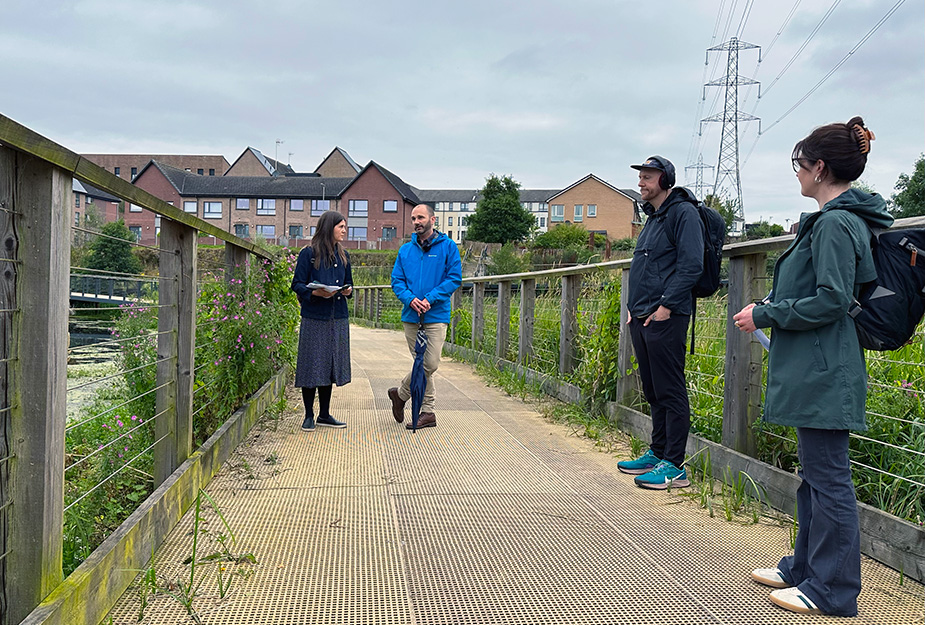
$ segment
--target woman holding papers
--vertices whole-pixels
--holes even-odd
[[[797,492],[798,531],[793,554],[783,558],[776,567],[753,570],[753,580],[778,589],[769,594],[773,602],[793,612],[856,616],[861,577],[859,517],[849,462],[849,430],[865,430],[866,366],[853,321],[847,313],[860,285],[877,277],[871,254],[871,228],[887,228],[893,223],[882,198],[851,187],[865,169],[873,135],[858,116],[847,122],[822,125],[795,146],[791,160],[803,196],[815,200],[820,210],[803,214],[793,244],[776,260],[771,297],[760,305],[750,304],[733,316],[737,328],[750,333],[757,328],[771,328],[764,421],[796,428],[801,482]]]
[[[352,275],[349,256],[342,244],[348,234],[345,217],[336,211],[326,211],[320,218],[310,245],[302,249],[298,257],[291,288],[298,296],[301,307],[301,320],[295,386],[301,388],[305,412],[302,430],[313,431],[316,425],[345,429],[346,424],[334,418],[330,412],[332,385],[343,386],[351,381],[348,311],[346,299],[352,295]],[[316,420],[313,408],[316,389],[319,399],[319,412]]]

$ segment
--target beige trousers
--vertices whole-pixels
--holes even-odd
[[[448,323],[428,323],[424,325],[428,340],[423,363],[427,379],[427,383],[421,409],[422,412],[435,412],[435,399],[433,375],[439,367],[440,359],[448,327]],[[406,339],[413,358],[415,355],[415,346],[418,327],[418,323],[404,322],[404,328]],[[411,396],[410,385],[411,373],[410,370],[401,383],[399,390],[399,397],[407,402]]]

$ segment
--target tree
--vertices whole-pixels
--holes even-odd
[[[729,200],[723,201],[721,197],[709,193],[703,200],[704,204],[709,207],[713,208],[721,214],[726,224],[726,232],[728,234],[733,224],[736,214],[737,200]]]
[[[91,269],[128,274],[136,274],[141,272],[141,264],[132,252],[132,245],[135,241],[135,236],[125,225],[122,219],[105,224],[101,230],[102,236],[97,237],[90,246],[90,250],[86,260],[86,266]]]
[[[466,235],[468,239],[490,243],[505,243],[524,240],[529,237],[535,227],[535,220],[532,214],[521,206],[519,193],[520,185],[510,176],[498,177],[492,174],[486,179],[486,183],[481,192],[482,198],[479,202],[475,213],[468,218],[468,229]]]
[[[533,248],[556,249],[579,249],[588,247],[589,239],[589,233],[581,224],[562,223],[553,227],[548,231],[537,236],[533,242]],[[595,235],[595,245],[603,246],[606,242],[603,235]]]
[[[745,240],[754,240],[767,238],[784,235],[785,233],[783,226],[776,224],[772,224],[764,220],[750,225],[746,228]]]
[[[890,203],[890,212],[896,218],[911,217],[925,215],[925,154],[922,154],[916,162],[914,172],[911,177],[905,173],[901,173],[894,189],[898,192],[893,194]]]

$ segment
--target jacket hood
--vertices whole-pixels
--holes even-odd
[[[691,191],[684,187],[675,187],[669,193],[665,200],[657,210],[648,202],[645,202],[642,208],[645,214],[649,217],[656,215],[660,215],[667,211],[670,206],[684,202],[690,203],[696,206],[698,204],[698,200]]]
[[[822,211],[840,209],[854,213],[866,221],[871,228],[889,228],[894,220],[887,210],[885,200],[878,194],[871,194],[857,189],[851,188],[823,206]]]

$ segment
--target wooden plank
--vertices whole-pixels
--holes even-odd
[[[180,464],[177,460],[177,432],[176,428],[177,406],[177,358],[178,350],[180,257],[179,226],[168,220],[163,220],[159,240],[160,247],[159,270],[161,281],[158,290],[158,322],[156,384],[159,389],[156,393],[156,418],[154,430],[155,440],[160,440],[154,451],[154,485],[161,485]]]
[[[626,401],[628,394],[639,389],[641,385],[638,372],[633,369],[632,362],[634,351],[629,329],[626,321],[628,317],[627,297],[628,289],[629,268],[622,270],[621,281],[620,314],[618,344],[618,353],[617,360],[619,377],[617,383],[616,400],[621,403]]]
[[[757,446],[753,426],[761,412],[761,381],[763,349],[752,334],[743,333],[734,326],[732,316],[748,303],[765,296],[763,281],[758,279],[765,275],[766,255],[759,253],[746,256],[736,256],[729,260],[729,289],[727,297],[726,341],[722,441],[727,447],[751,456],[757,455]]]
[[[225,278],[226,282],[230,282],[234,278],[238,278],[242,279],[247,275],[249,267],[247,250],[231,242],[225,242]]]
[[[8,622],[17,623],[62,581],[67,344],[70,238],[67,234],[72,220],[73,193],[71,175],[43,160],[17,154],[13,163],[14,181],[12,209],[16,212],[20,262],[16,288],[20,314],[14,316],[15,351],[17,355],[10,382],[12,451],[15,456],[10,468],[11,499],[8,544],[12,546],[6,560],[7,570],[16,572],[16,582],[6,588],[9,609]]]
[[[559,361],[559,374],[564,375],[570,373],[576,368],[578,349],[577,343],[578,325],[577,320],[578,300],[581,284],[581,274],[570,274],[561,277],[560,324]]]
[[[535,316],[536,284],[536,279],[522,279],[521,286],[520,317],[519,322],[518,353],[518,363],[523,366],[527,366],[534,354],[533,343]]]
[[[18,306],[16,291],[17,276],[18,240],[15,229],[15,216],[11,211],[13,204],[15,154],[13,150],[0,146],[0,251],[0,307],[0,315],[0,505],[10,500],[11,494],[9,458],[12,450],[10,443],[12,435],[10,417],[11,402],[9,377],[13,372],[8,362],[14,355],[13,312]],[[7,575],[6,559],[0,560],[0,616],[8,611],[6,586],[11,576]],[[8,537],[9,525],[7,512],[0,512],[0,554],[6,554],[9,548]],[[5,620],[0,617],[0,624]]]
[[[471,328],[472,332],[471,339],[471,347],[475,350],[480,350],[484,332],[484,317],[485,282],[478,282],[474,284],[473,293],[473,307]]]
[[[496,338],[495,355],[500,358],[507,359],[508,350],[510,338],[510,321],[511,285],[511,281],[501,281],[498,286]]]
[[[455,344],[457,341],[457,333],[462,305],[462,296],[461,289],[457,288],[453,293],[451,297],[451,312],[450,335],[450,342]]]

